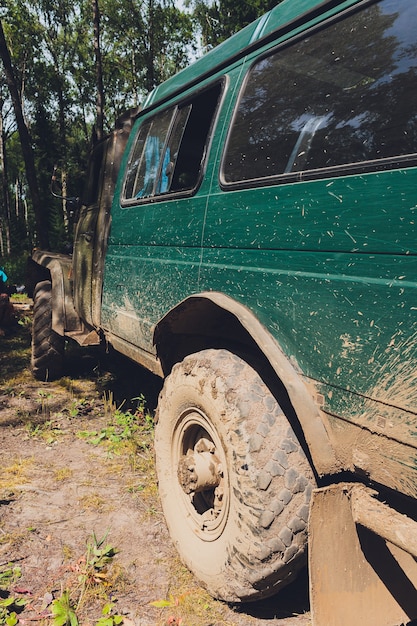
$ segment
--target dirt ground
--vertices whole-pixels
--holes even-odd
[[[116,450],[93,441],[92,432],[104,432],[108,423],[110,405],[119,407],[124,400],[144,395],[150,412],[155,408],[161,383],[142,369],[114,355],[96,351],[71,353],[68,360],[68,376],[56,383],[36,383],[29,373],[30,312],[22,306],[19,313],[26,325],[20,326],[9,336],[0,337],[0,594],[0,598],[24,598],[26,603],[18,615],[19,624],[59,624],[52,616],[52,601],[59,598],[67,590],[80,625],[97,625],[107,601],[114,603],[113,612],[123,617],[124,626],[162,626],[166,624],[188,626],[311,626],[306,574],[277,597],[257,604],[235,607],[212,600],[181,564],[171,543],[158,500],[151,439],[144,430],[144,444],[133,453],[127,449]],[[97,547],[97,554],[109,545],[117,552],[107,565],[94,573],[88,563],[92,553],[88,545]],[[20,575],[5,589],[1,575],[8,568],[19,568]]]

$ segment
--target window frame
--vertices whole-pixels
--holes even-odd
[[[138,124],[130,149],[122,182],[120,204],[122,208],[126,208],[138,205],[147,204],[185,197],[190,197],[196,194],[203,181],[215,128],[226,89],[226,77],[223,75],[203,87],[190,93],[178,101],[165,103],[163,107],[152,111],[138,119]],[[125,196],[129,172],[129,167],[134,157],[135,151],[141,128],[147,123],[152,128],[152,121],[157,117],[171,110],[172,114],[168,130],[163,143],[162,156],[166,151],[175,130],[179,112],[194,102],[207,91],[214,91],[217,87],[219,91],[217,99],[202,149],[202,153],[198,175],[195,183],[191,188],[169,190],[149,195],[142,198],[130,197]],[[153,190],[157,189],[164,158],[160,158],[158,165],[158,174],[153,186]],[[183,144],[184,136],[191,113],[189,114],[181,136],[179,147],[179,154]],[[149,133],[149,129],[144,143],[145,147]]]

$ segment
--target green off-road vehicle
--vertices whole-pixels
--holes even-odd
[[[34,292],[33,371],[41,380],[62,374],[65,339],[70,338],[85,346],[103,341],[165,379],[156,415],[155,447],[160,495],[171,536],[183,560],[212,594],[228,602],[250,601],[272,595],[294,578],[305,563],[308,543],[312,613],[315,626],[389,626],[417,619],[417,373],[417,3],[410,0],[287,0],[150,93],[140,112],[95,148],[71,257],[38,250],[32,255],[38,281]]]

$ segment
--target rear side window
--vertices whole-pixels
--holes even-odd
[[[389,167],[392,159],[403,160],[417,152],[417,30],[417,3],[406,0],[386,0],[373,4],[313,33],[289,46],[276,49],[274,53],[256,63],[249,72],[233,123],[223,163],[222,182],[232,184],[257,179],[265,185],[265,178],[285,175],[285,180],[325,176],[329,167],[334,173],[355,169],[363,170]]]
[[[189,192],[195,189],[200,181],[211,128],[221,93],[221,85],[217,84],[210,89],[200,93],[194,98],[160,112],[149,118],[141,125],[128,164],[123,196],[125,201],[148,199],[170,193]]]

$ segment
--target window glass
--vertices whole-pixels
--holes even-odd
[[[165,158],[166,163],[165,174],[167,178],[167,185],[171,190],[181,188],[177,185],[171,186],[175,175],[178,179],[178,173],[175,172],[178,159],[180,145],[182,140],[185,129],[192,107],[191,103],[190,105],[184,107],[178,111],[168,144],[167,151],[168,158]]]
[[[145,123],[140,129],[139,134],[128,170],[125,189],[125,197],[136,198],[144,198],[154,195],[156,186],[161,194],[167,187],[167,177],[165,171],[160,172],[159,169],[166,138],[173,113],[171,109],[156,116],[151,120]],[[167,150],[164,153],[165,160],[169,159],[169,154]]]
[[[144,153],[144,147],[151,125],[151,121],[147,121],[142,124],[139,130],[135,145],[129,161],[125,183],[124,193],[125,197],[130,198],[134,197],[134,189],[138,188],[137,181],[140,173],[142,157]],[[141,173],[142,182],[144,177],[143,170]]]
[[[229,139],[223,166],[224,181],[228,183],[308,171],[401,156],[417,152],[417,38],[414,26],[417,22],[417,3],[406,0],[387,0],[369,6],[334,23],[287,47],[276,50],[272,55],[257,62],[250,71],[238,108]]]
[[[141,125],[128,165],[124,191],[125,200],[148,198],[172,192],[187,191],[193,190],[199,182],[211,128],[221,91],[221,85],[217,84],[210,89],[202,92],[186,102],[168,109],[147,120]]]

